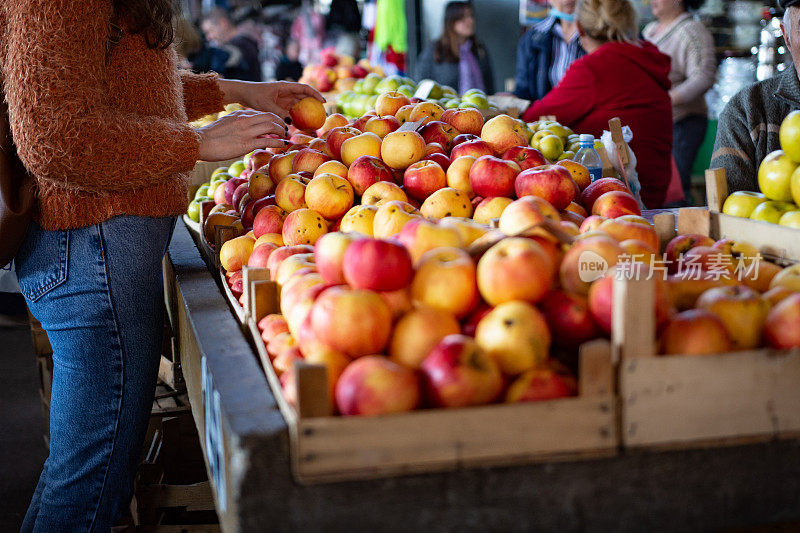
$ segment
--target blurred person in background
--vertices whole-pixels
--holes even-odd
[[[428,78],[455,89],[460,94],[471,88],[481,89],[490,94],[494,92],[491,64],[485,48],[475,37],[475,17],[471,2],[457,1],[446,4],[444,16],[444,29],[440,38],[429,45],[422,51],[417,60],[415,72],[415,79],[420,80]]]
[[[517,50],[517,62],[514,94],[522,99],[535,100],[543,98],[563,77],[572,62],[585,54],[580,41],[574,16],[577,0],[551,0],[551,7],[549,16],[533,26],[520,39]]]
[[[730,192],[741,190],[759,191],[757,176],[760,164],[771,152],[782,149],[778,133],[783,121],[791,111],[800,109],[800,80],[797,75],[800,64],[800,0],[779,0],[779,6],[785,10],[782,20],[781,29],[792,61],[784,70],[773,77],[750,85],[732,97],[720,114],[714,149],[710,168],[725,168]]]
[[[361,38],[359,34],[361,27],[361,15],[356,0],[332,0],[329,13],[326,18],[326,44],[336,48],[337,53],[350,56],[357,60],[361,51]]]
[[[232,54],[227,50],[210,45],[192,23],[184,17],[176,17],[174,21],[175,38],[174,42],[175,48],[181,60],[180,66],[198,73],[215,72],[227,78],[236,78],[236,74],[240,69],[239,65],[232,63]]]
[[[297,81],[302,76],[303,68],[302,64],[298,61],[300,48],[298,41],[293,40],[289,40],[284,48],[284,52],[275,69],[275,79],[280,80]]]
[[[704,0],[652,0],[651,7],[656,20],[648,24],[643,31],[643,36],[656,45],[661,52],[671,57],[671,68],[669,76],[672,86],[669,92],[672,104],[673,120],[673,154],[680,177],[685,198],[690,199],[691,183],[691,169],[704,138],[708,123],[708,113],[704,95],[715,81],[716,63],[713,38],[702,22],[693,18],[686,10],[697,10]]]
[[[203,17],[201,24],[202,30],[209,42],[213,45],[227,50],[231,55],[228,63],[237,65],[237,71],[232,74],[238,79],[249,81],[262,81],[262,76],[259,55],[258,42],[251,36],[238,31],[227,11],[216,7]]]
[[[636,157],[642,198],[647,209],[660,208],[664,203],[671,173],[672,129],[672,114],[669,87],[670,59],[649,42],[638,39],[638,24],[635,9],[628,0],[580,0],[576,10],[577,29],[586,55],[572,63],[561,82],[543,98],[533,103],[522,116],[525,121],[532,122],[544,115],[555,115],[558,121],[579,133],[589,133],[599,138],[611,118],[619,117],[623,125],[628,125],[634,134],[630,146]]]

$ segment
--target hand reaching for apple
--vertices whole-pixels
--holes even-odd
[[[198,130],[200,141],[198,159],[206,161],[221,161],[241,156],[253,150],[274,147],[284,147],[287,127],[281,118],[273,113],[248,110],[240,110],[226,115]]]
[[[284,119],[289,116],[289,109],[303,98],[312,97],[324,103],[326,101],[317,90],[305,84],[281,81],[271,82],[249,82],[234,80],[219,80],[219,85],[225,95],[224,103],[238,103],[246,107],[262,111],[272,112]]]

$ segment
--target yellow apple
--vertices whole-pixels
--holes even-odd
[[[468,194],[463,191],[450,187],[446,187],[436,191],[425,199],[420,209],[422,215],[428,218],[435,219],[439,219],[450,216],[461,217],[471,217],[473,213],[473,207]]]
[[[771,200],[787,202],[792,200],[791,188],[790,183],[792,174],[799,166],[781,150],[777,150],[770,153],[761,163],[758,170],[758,181],[760,190],[765,196]]]
[[[760,204],[754,209],[749,218],[755,220],[759,220],[777,224],[780,220],[783,214],[798,209],[795,204],[788,202],[770,200]]]
[[[532,369],[542,367],[548,358],[551,338],[547,322],[541,312],[531,304],[521,301],[510,301],[497,306],[482,318],[477,325],[475,338],[479,346],[498,363],[502,372],[507,375],[513,376]]]
[[[405,202],[395,200],[387,202],[381,205],[375,214],[373,222],[373,236],[376,238],[385,238],[393,236],[399,233],[406,224],[412,220],[421,217],[417,209]]]
[[[413,369],[418,369],[423,361],[437,344],[447,335],[460,333],[460,324],[451,312],[426,306],[421,306],[404,314],[394,327],[388,350],[390,358],[395,362]]]
[[[800,111],[795,110],[791,112],[784,118],[779,131],[779,136],[780,144],[786,154],[796,163],[800,163]]]
[[[451,247],[433,249],[423,255],[418,263],[411,287],[412,298],[415,303],[428,306],[447,311],[460,318],[467,315],[478,303],[478,293],[476,277],[476,267],[471,257],[463,250]]]
[[[753,211],[758,205],[767,201],[766,196],[762,193],[750,191],[736,191],[727,197],[723,205],[722,212],[725,214],[738,217],[749,218]]]
[[[773,277],[770,283],[770,289],[777,287],[785,287],[795,291],[800,292],[800,264],[794,264],[783,269]]]
[[[375,215],[378,211],[378,207],[371,205],[356,205],[351,208],[344,216],[341,221],[340,227],[340,231],[345,232],[355,231],[368,236],[373,236],[373,224]]]

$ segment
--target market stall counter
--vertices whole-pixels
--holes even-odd
[[[658,452],[625,450],[615,457],[508,467],[463,468],[441,473],[308,485],[299,484],[293,476],[290,452],[290,432],[258,360],[209,270],[185,225],[178,224],[165,261],[165,291],[172,326],[178,334],[178,351],[207,466],[223,531],[398,531],[435,530],[528,531],[689,531],[729,529],[765,524],[800,524],[800,440],[784,440],[718,448]]]

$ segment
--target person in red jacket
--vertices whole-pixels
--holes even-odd
[[[637,157],[637,171],[642,188],[641,195],[647,209],[658,208],[663,205],[671,172],[672,128],[669,73],[670,59],[649,42],[637,38],[637,23],[635,10],[628,0],[582,0],[577,9],[578,32],[587,55],[573,62],[559,84],[543,98],[533,103],[523,115],[524,121],[533,121],[544,115],[555,115],[560,122],[581,133],[590,133],[598,137],[608,126],[608,120],[616,116],[633,131],[633,138],[629,145]]]

